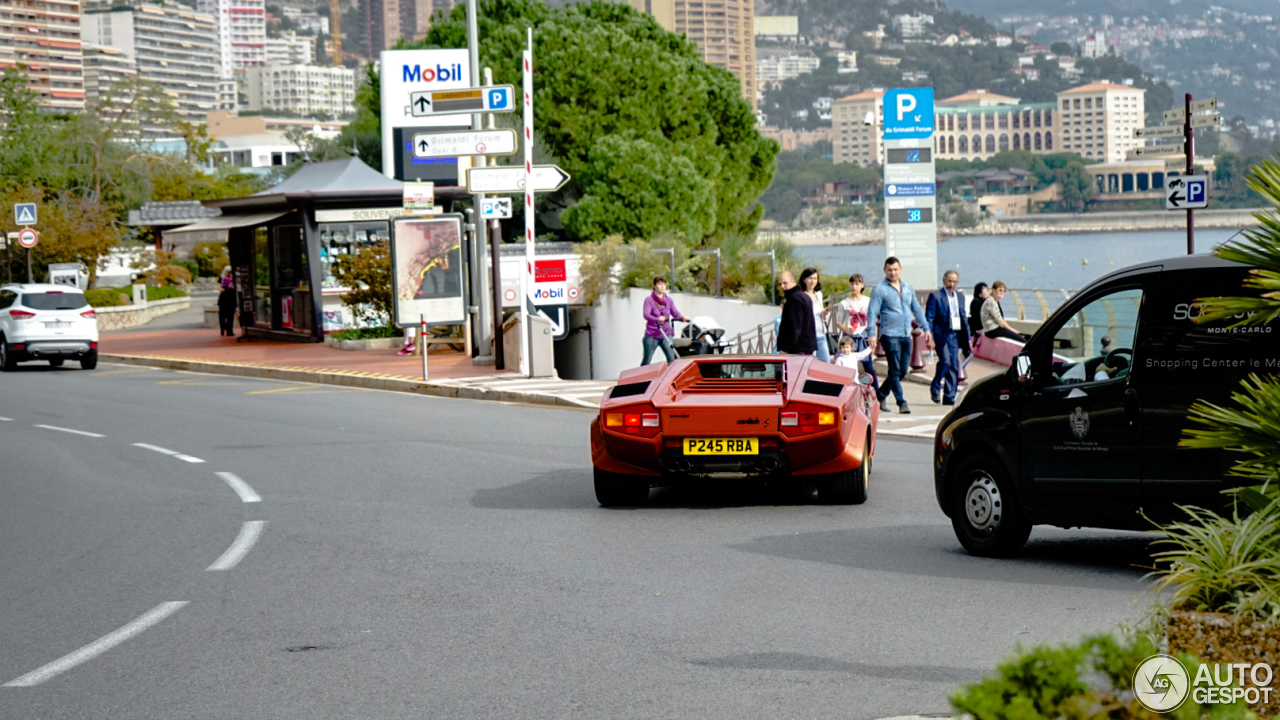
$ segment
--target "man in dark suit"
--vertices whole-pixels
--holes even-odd
[[[935,376],[930,387],[930,397],[935,404],[954,405],[957,391],[961,351],[966,358],[972,354],[965,316],[966,303],[963,293],[957,290],[958,282],[958,272],[949,269],[944,275],[942,281],[943,287],[928,296],[925,313],[938,355]]]
[[[784,271],[779,277],[779,285],[784,294],[781,318],[777,335],[777,345],[779,352],[791,354],[812,355],[817,349],[817,338],[812,301],[802,287],[798,286],[791,273]]]

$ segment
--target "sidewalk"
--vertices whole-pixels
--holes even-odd
[[[428,381],[422,381],[421,356],[397,356],[395,349],[346,351],[320,344],[256,339],[244,342],[219,336],[216,329],[203,327],[203,310],[198,307],[163,317],[145,327],[102,333],[99,353],[102,361],[220,374],[229,374],[464,398],[597,409],[604,393],[616,383],[610,380],[593,381],[525,378],[512,370],[498,371],[492,366],[476,366],[463,354],[435,345],[429,355]],[[905,396],[913,411],[910,415],[900,415],[892,398],[889,411],[880,418],[880,432],[895,436],[932,438],[937,424],[950,408],[931,403],[927,386],[933,374],[932,366],[923,373],[911,373],[904,384]],[[1005,370],[1001,367],[974,358],[967,367],[971,381]],[[886,371],[883,360],[876,363],[880,379]]]

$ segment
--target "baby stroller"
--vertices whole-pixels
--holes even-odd
[[[671,339],[672,346],[678,357],[698,355],[722,354],[731,345],[730,341],[722,339],[725,331],[714,319],[707,316],[698,316],[689,320],[678,337]]]

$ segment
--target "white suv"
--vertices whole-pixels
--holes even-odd
[[[64,285],[48,284],[10,284],[0,286],[0,370],[13,371],[19,361],[46,360],[53,366],[61,366],[67,358],[77,359],[82,369],[95,369],[98,359],[98,332],[95,312],[78,289]]]

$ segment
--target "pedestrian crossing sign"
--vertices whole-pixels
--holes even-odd
[[[35,203],[20,203],[15,205],[15,222],[19,225],[34,225],[37,221],[37,207]]]

